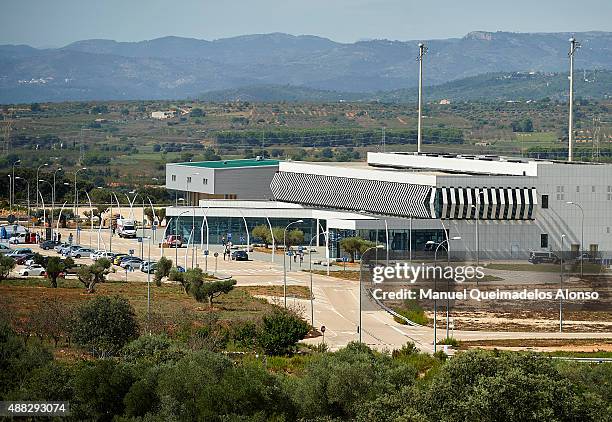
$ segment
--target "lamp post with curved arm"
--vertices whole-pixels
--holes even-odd
[[[287,278],[286,257],[287,253],[286,234],[287,230],[291,225],[303,223],[303,220],[300,219],[292,222],[287,225],[284,230],[283,235],[284,244],[283,242],[284,249],[283,254],[283,266],[284,282],[283,289],[284,303],[284,307],[287,308]]]
[[[311,312],[311,325],[314,329],[314,303],[313,284],[312,261],[312,242],[321,235],[326,234],[325,232],[320,232],[311,238],[309,243],[309,247],[308,251],[309,255],[309,262],[310,284],[310,292]]]
[[[15,177],[15,165],[17,165],[21,163],[21,159],[17,159],[12,165],[12,173],[10,190],[9,194],[10,200],[10,209],[12,213],[12,210],[14,201],[15,193],[15,183],[14,185]]]
[[[457,237],[448,238],[438,243],[437,244],[434,254],[434,271],[437,266],[437,254],[440,247],[444,244],[446,244],[447,258],[447,264],[450,260],[450,240],[461,240],[461,236],[455,236]],[[437,301],[434,297],[434,353],[438,352],[437,351]],[[447,339],[449,336],[449,324],[450,320],[449,309],[450,298],[447,304],[447,318],[446,325]],[[434,277],[434,291],[437,291],[436,284],[437,277]],[[430,241],[426,244],[436,244],[436,242]]]
[[[175,253],[175,266],[179,267],[178,266],[178,247],[177,243],[178,235],[178,226],[180,218],[183,215],[189,213],[189,210],[181,212],[178,216],[177,216],[175,224],[175,237],[174,241]]]
[[[359,286],[359,290],[358,294],[359,298],[359,318],[358,327],[359,341],[361,344],[362,340],[363,325],[362,320],[362,293],[363,271],[363,263],[368,252],[368,251],[383,248],[383,245],[376,245],[365,250],[361,256],[360,263]]]
[[[77,180],[77,176],[80,171],[88,170],[86,169],[88,168],[84,167],[83,168],[77,169],[74,174],[74,201],[75,205],[74,208],[74,213],[77,218],[77,225],[78,223],[78,199]]]
[[[30,184],[29,180],[16,176],[15,179],[18,180],[23,180],[26,182],[27,186],[27,207],[28,223],[28,227],[29,229],[31,220],[30,205]]]
[[[46,217],[46,210],[44,204],[44,200],[41,192],[39,191],[40,196],[43,203],[43,208],[44,214],[43,218],[45,221],[45,225],[47,224]],[[39,179],[38,182],[43,183],[47,183],[50,187],[51,191],[51,195],[53,191],[53,187],[51,183],[43,179]],[[53,230],[52,223],[53,219],[51,215],[49,226],[51,230],[51,237],[53,240]]]
[[[37,167],[36,176],[36,192],[37,190],[36,197],[36,208],[39,208],[40,203],[39,202],[38,196],[39,188],[39,172],[42,167],[47,166],[48,166],[48,163],[44,163]]]
[[[568,201],[567,204],[575,206],[580,209],[582,218],[581,221],[581,234],[580,255],[581,272],[581,276],[582,278],[584,274],[583,272],[584,266],[583,268],[584,258],[584,211],[583,207],[579,204],[573,201]]]

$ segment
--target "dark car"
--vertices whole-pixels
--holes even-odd
[[[49,250],[55,248],[55,247],[60,244],[56,241],[51,240],[47,240],[40,243],[40,248],[44,250]]]
[[[231,256],[232,260],[239,261],[247,261],[249,260],[248,253],[245,251],[241,250],[237,250],[237,251],[232,252]]]
[[[560,258],[555,254],[551,252],[545,251],[532,251],[527,261],[533,264],[548,263],[556,264],[560,263]]]
[[[16,264],[19,265],[24,265],[26,261],[34,257],[34,253],[24,253],[22,254],[14,255],[13,258],[14,259]]]

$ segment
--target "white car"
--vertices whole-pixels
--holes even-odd
[[[42,265],[38,264],[33,264],[19,270],[19,275],[24,276],[42,276],[46,275],[46,273],[45,269]]]
[[[114,253],[110,252],[106,252],[102,250],[99,250],[94,252],[94,253],[90,255],[90,260],[95,261],[101,258],[106,258],[110,260],[114,259]]]
[[[24,262],[25,267],[26,266],[30,266],[35,265],[35,263],[34,259],[29,259]]]
[[[18,234],[11,235],[11,237],[9,239],[9,243],[14,244],[25,243],[26,241],[26,234],[24,233],[16,233]]]

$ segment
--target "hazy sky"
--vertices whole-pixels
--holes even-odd
[[[170,35],[209,39],[256,33],[283,32],[297,35],[308,34],[323,36],[340,42],[352,42],[360,39],[379,38],[402,40],[460,37],[473,30],[529,32],[576,32],[590,30],[612,30],[612,0],[432,0],[426,1],[398,0],[134,0],[2,0],[0,19],[0,44],[27,44],[35,46],[62,46],[77,40],[99,38],[127,41],[150,39]]]

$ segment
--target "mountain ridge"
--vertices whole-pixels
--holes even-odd
[[[82,40],[57,49],[37,49],[23,45],[0,45],[0,102],[131,99],[165,99],[194,97],[207,92],[263,85],[286,85],[318,90],[354,93],[372,93],[415,87],[418,81],[417,41],[372,40],[342,43],[318,36],[272,33],[246,35],[209,41],[173,36],[135,42],[119,42],[112,40]],[[566,72],[569,33],[524,33],[473,31],[460,38],[425,40],[429,50],[424,63],[426,84],[435,85],[488,73],[525,71],[544,72]],[[584,46],[576,55],[576,66],[588,69],[612,69],[612,32],[592,31],[574,34]]]

